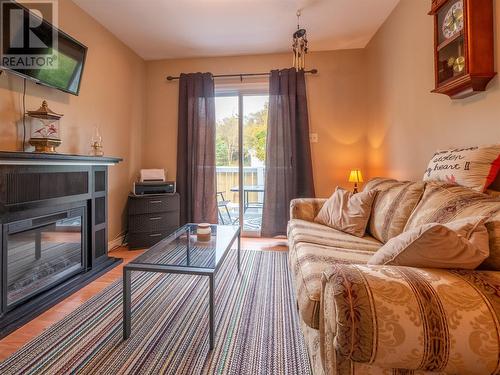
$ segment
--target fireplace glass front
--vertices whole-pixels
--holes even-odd
[[[53,286],[84,270],[84,239],[85,225],[84,221],[85,207],[76,208],[46,216],[11,223],[6,225],[6,233],[7,257],[4,271],[7,276],[6,306],[9,308],[32,296]]]

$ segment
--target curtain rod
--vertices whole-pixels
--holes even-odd
[[[213,78],[223,78],[236,77],[240,77],[241,81],[243,77],[264,76],[268,76],[271,74],[268,72],[266,73],[251,73],[231,74],[227,74],[213,75]],[[311,74],[317,74],[319,70],[315,69],[310,69],[312,70],[308,70],[304,71],[304,73]],[[177,76],[168,76],[166,79],[169,81],[177,80],[181,77]]]

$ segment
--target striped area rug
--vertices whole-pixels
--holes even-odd
[[[111,285],[0,364],[1,374],[228,374],[311,374],[309,362],[299,323],[287,261],[287,252],[242,251],[242,266],[240,275],[236,269],[236,252],[232,251],[217,274],[215,291],[216,334],[215,349],[209,353],[208,330],[208,278],[184,275],[168,275],[134,272],[132,278],[132,335],[125,343],[122,339],[122,285],[120,280]]]

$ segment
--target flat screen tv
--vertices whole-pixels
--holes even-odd
[[[39,84],[55,88],[74,95],[78,96],[86,57],[87,47],[55,27],[50,23],[16,2],[10,2],[2,4],[3,14],[10,13],[19,15],[17,22],[11,22],[6,26],[6,19],[2,19],[2,44],[0,68],[32,80]],[[46,56],[51,56],[55,62],[50,68],[46,68],[47,65],[40,64],[41,68],[34,64],[29,69],[25,69],[30,60],[16,60],[15,56],[32,56],[33,52]],[[34,50],[32,45],[26,47],[23,43],[28,43],[32,35],[42,46]],[[17,39],[18,43],[11,43]],[[33,25],[38,26],[33,29]],[[56,39],[56,43],[51,42]]]

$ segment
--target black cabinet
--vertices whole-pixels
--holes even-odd
[[[154,195],[136,196],[130,194],[128,204],[128,244],[130,249],[145,248],[150,247],[167,236],[179,227],[179,215],[180,203],[179,196],[176,192],[175,194]]]

